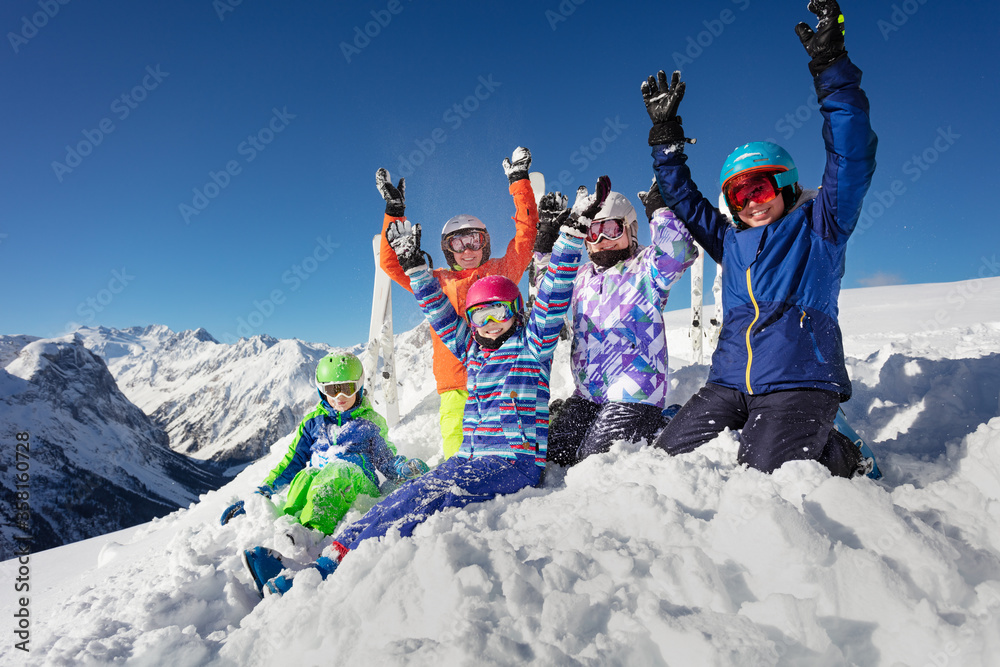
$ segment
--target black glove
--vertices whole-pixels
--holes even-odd
[[[503,161],[503,168],[511,184],[519,180],[525,179],[529,177],[529,170],[531,162],[531,155],[529,149],[522,147],[517,147],[514,151],[512,156],[513,160],[506,158]]]
[[[386,206],[385,213],[393,217],[403,217],[405,210],[405,179],[401,177],[397,186],[393,186],[390,176],[387,170],[383,168],[379,168],[376,173],[376,185],[381,195],[386,202]]]
[[[796,25],[795,31],[811,59],[809,66],[810,72],[815,77],[828,68],[836,61],[847,54],[844,39],[844,17],[836,0],[810,0],[807,9],[818,16],[818,23],[815,31],[803,22]]]
[[[641,191],[637,193],[640,200],[644,205],[647,219],[651,220],[655,211],[666,206],[659,189],[658,184],[654,176],[650,189],[646,192]]]
[[[594,217],[599,212],[611,190],[610,178],[605,175],[599,178],[595,187],[594,195],[588,195],[586,186],[580,186],[577,191],[577,196],[574,205],[563,226],[571,234],[582,238],[586,236]]]
[[[546,254],[551,253],[554,244],[558,236],[560,226],[568,219],[567,197],[559,192],[549,192],[541,198],[538,209],[539,215],[534,251]]]
[[[426,265],[420,246],[420,224],[412,224],[406,220],[392,222],[386,230],[386,240],[396,253],[400,266],[405,271],[421,266]]]
[[[660,70],[655,78],[651,76],[640,86],[647,111],[653,123],[648,142],[650,146],[665,144],[673,144],[678,151],[682,150],[685,143],[695,143],[697,139],[685,138],[681,118],[677,113],[678,106],[683,98],[686,84],[680,80],[680,71],[674,71],[669,86],[664,71]]]

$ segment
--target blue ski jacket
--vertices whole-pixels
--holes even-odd
[[[874,170],[877,139],[870,125],[868,100],[860,87],[861,71],[845,56],[814,79],[824,120],[822,131],[826,152],[826,164],[818,197],[802,201],[781,219],[766,226],[737,230],[696,187],[686,163],[686,156],[663,145],[653,146],[654,172],[664,201],[685,223],[694,238],[723,269],[723,325],[708,381],[753,395],[791,389],[822,389],[836,392],[846,401],[852,391],[845,365],[838,303],[847,242],[857,223]]]

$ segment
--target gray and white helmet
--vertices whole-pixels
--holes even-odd
[[[608,195],[603,205],[594,217],[594,221],[609,219],[622,219],[630,236],[632,253],[638,249],[638,221],[635,209],[627,197],[617,192],[612,191]]]

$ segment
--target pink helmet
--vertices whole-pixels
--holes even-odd
[[[501,301],[513,303],[518,314],[523,315],[524,307],[522,298],[519,289],[516,284],[505,276],[495,275],[490,275],[477,280],[470,288],[467,294],[465,306],[466,309],[479,304]]]

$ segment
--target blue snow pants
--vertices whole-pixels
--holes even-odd
[[[673,455],[689,452],[713,439],[727,427],[735,431],[741,429],[738,462],[768,473],[790,460],[816,460],[828,467],[834,475],[849,478],[857,473],[861,458],[856,446],[832,428],[841,397],[835,392],[820,390],[786,390],[757,395],[751,395],[713,383],[708,383],[686,403],[655,440],[654,445]]]
[[[519,456],[514,462],[494,455],[470,459],[453,456],[429,472],[404,485],[371,508],[362,518],[348,527],[335,538],[334,548],[342,555],[348,550],[353,550],[365,539],[383,537],[390,529],[397,528],[402,536],[410,536],[416,527],[435,513],[452,507],[457,508],[493,499],[497,496],[512,493],[540,482],[542,470],[536,463],[533,456]]]

